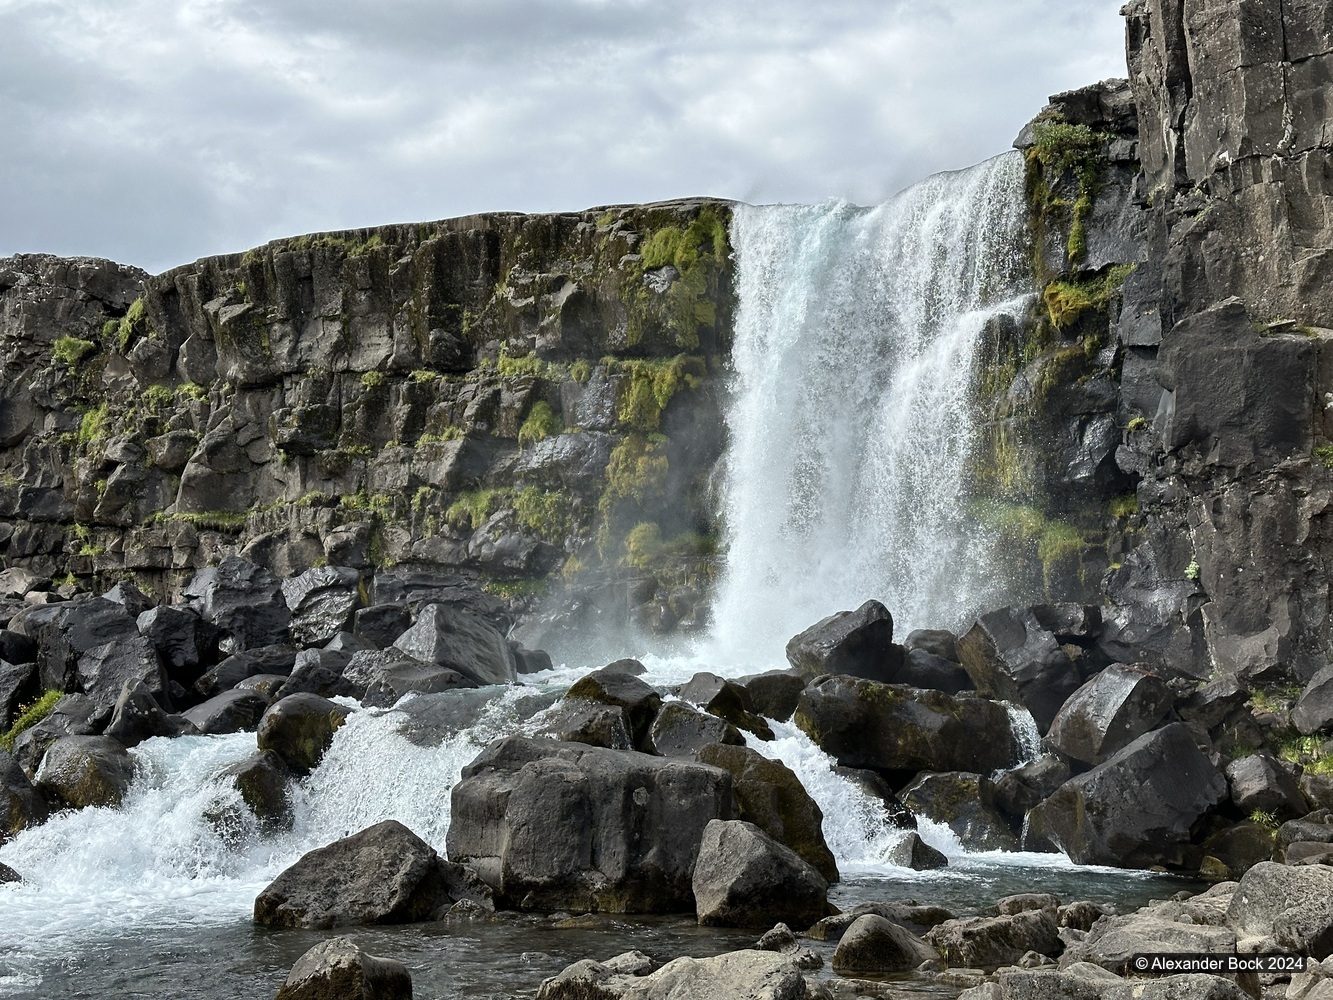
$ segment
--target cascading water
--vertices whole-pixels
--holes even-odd
[[[724,662],[782,664],[782,646],[792,634],[826,615],[877,597],[889,607],[901,629],[957,626],[993,598],[1002,583],[992,566],[990,536],[967,510],[965,490],[976,434],[973,398],[975,355],[982,329],[991,316],[1025,307],[1023,170],[1021,157],[1008,153],[971,169],[933,177],[873,210],[848,205],[736,207],[731,235],[737,258],[739,307],[733,351],[735,374],[725,485],[726,563],[714,616],[716,655]]]

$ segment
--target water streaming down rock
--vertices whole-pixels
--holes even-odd
[[[781,662],[783,644],[794,632],[827,614],[876,596],[890,608],[902,628],[959,626],[1001,590],[987,531],[967,514],[965,488],[975,436],[975,354],[983,327],[997,312],[1018,312],[1026,304],[1022,157],[1008,153],[971,169],[931,178],[870,211],[848,205],[736,207],[732,233],[739,270],[734,394],[727,419],[730,436],[724,503],[728,555],[714,615],[714,639],[722,658],[751,663]]]

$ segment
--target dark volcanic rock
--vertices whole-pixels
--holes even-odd
[[[840,976],[865,975],[878,976],[912,970],[927,961],[938,961],[940,955],[934,948],[899,925],[878,915],[868,913],[857,917],[840,938],[832,960],[832,967]]]
[[[772,740],[774,736],[771,729],[763,719],[754,713],[746,689],[742,686],[710,672],[698,672],[680,690],[679,697],[700,707],[705,711],[720,718],[765,740]]]
[[[734,682],[744,688],[753,711],[759,715],[780,722],[788,721],[795,711],[799,696],[805,685],[805,680],[798,672],[789,670],[774,670],[739,678]]]
[[[411,611],[406,603],[391,603],[376,605],[354,611],[352,633],[365,639],[378,648],[387,648],[412,626]]]
[[[1070,766],[1061,758],[1052,754],[1045,754],[1035,760],[1003,773],[993,784],[993,799],[996,806],[1003,812],[1013,817],[1020,818],[1051,795],[1071,777]]]
[[[664,756],[691,756],[708,745],[713,743],[744,747],[745,739],[737,727],[713,715],[701,712],[683,702],[675,701],[664,703],[650,726],[644,750]]]
[[[277,690],[278,698],[297,693],[312,693],[324,697],[343,696],[361,698],[365,692],[365,685],[355,683],[344,677],[344,672],[354,654],[341,650],[307,649],[297,653],[290,674]]]
[[[629,723],[631,736],[636,746],[643,746],[650,727],[662,704],[661,695],[653,688],[639,679],[630,671],[618,668],[618,663],[637,664],[637,661],[618,661],[582,677],[571,686],[566,696],[619,707],[625,710]]]
[[[62,696],[45,719],[18,735],[14,744],[14,756],[25,772],[31,776],[35,773],[48,747],[61,737],[95,735],[96,728],[91,721],[95,706],[87,696],[80,694]]]
[[[1065,700],[1078,688],[1081,679],[1075,666],[1052,633],[1044,628],[1029,607],[1009,607],[983,615],[959,641],[958,650],[962,664],[978,691],[984,695],[1023,705],[1031,712],[1041,732],[1045,732]]]
[[[56,689],[69,692],[76,689],[78,677],[77,665],[81,656],[94,648],[119,641],[126,641],[139,637],[134,619],[123,606],[101,598],[93,598],[52,608],[31,635],[36,639],[39,649],[40,682],[43,690]],[[119,690],[118,684],[110,699],[112,703]]]
[[[918,821],[911,811],[904,806],[889,783],[877,772],[865,769],[836,766],[832,771],[854,784],[867,795],[878,800],[883,805],[886,820],[895,827],[916,830]]]
[[[94,703],[93,724],[101,727],[109,720],[125,684],[142,684],[159,703],[169,704],[169,680],[156,649],[148,639],[135,634],[132,638],[107,643],[87,651],[78,660],[77,671],[82,689]]]
[[[1320,670],[1311,678],[1291,711],[1291,721],[1298,731],[1307,735],[1333,726],[1333,664]]]
[[[322,645],[352,624],[353,614],[361,605],[359,572],[349,567],[324,566],[312,569],[281,583],[282,592],[291,616],[289,628],[292,639],[299,644],[307,646]]]
[[[77,809],[89,806],[113,806],[119,804],[134,779],[134,762],[123,746],[112,739],[102,736],[69,736],[58,739],[47,749],[36,777],[36,787],[54,795],[67,806]]]
[[[215,656],[219,636],[216,627],[205,621],[192,610],[167,606],[160,606],[143,612],[137,618],[136,625],[140,633],[152,643],[157,650],[171,678],[188,687],[194,684],[206,663],[211,662]]]
[[[925,843],[916,832],[912,831],[889,853],[888,863],[916,870],[932,870],[948,866],[948,859],[946,855]]]
[[[483,685],[513,683],[517,676],[514,656],[503,635],[479,616],[463,608],[445,604],[430,604],[422,608],[415,623],[394,642],[394,646],[419,660],[451,669]]]
[[[12,756],[0,748],[0,843],[22,830],[45,822],[48,814],[48,808],[46,802],[33,786],[25,773]]]
[[[296,961],[274,1000],[334,1000],[338,998],[361,1000],[412,1000],[413,991],[410,973],[400,962],[367,954],[348,937],[336,937],[317,944]]]
[[[843,766],[888,770],[954,770],[986,773],[1014,764],[1015,746],[1008,713],[1001,705],[982,699],[958,698],[939,692],[884,684],[844,675],[824,677],[804,689],[795,717],[796,724]]]
[[[921,688],[930,688],[953,694],[973,688],[972,680],[963,668],[956,662],[942,658],[922,649],[915,649],[907,652],[905,660],[894,678],[894,682]]]
[[[1273,814],[1278,820],[1294,819],[1306,813],[1306,802],[1295,775],[1280,762],[1266,754],[1256,754],[1230,762],[1226,768],[1226,775],[1231,791],[1231,800],[1241,812],[1247,815],[1255,811]]]
[[[561,741],[574,742],[617,750],[629,750],[634,749],[625,710],[618,706],[601,704],[580,698],[566,699],[551,709],[545,725],[537,732],[538,736],[549,736]]]
[[[1101,671],[1069,697],[1051,723],[1048,737],[1051,745],[1065,755],[1088,764],[1097,764],[1151,729],[1160,722],[1171,706],[1173,695],[1161,678],[1144,670],[1120,664],[1112,664]]]
[[[281,582],[272,572],[237,556],[227,556],[216,567],[199,571],[182,592],[204,619],[217,627],[224,637],[220,645],[228,651],[233,652],[285,642],[291,615],[283,596]]]
[[[265,926],[319,928],[364,924],[395,924],[437,919],[455,902],[449,891],[451,880],[462,878],[461,867],[443,862],[431,847],[397,821],[389,820],[308,853],[281,874],[255,899],[254,921]]]
[[[223,776],[231,778],[246,805],[258,820],[262,829],[270,830],[290,827],[292,819],[291,806],[287,791],[287,785],[294,775],[279,756],[271,751],[259,751],[244,760],[230,766],[222,772]]]
[[[1262,862],[1249,869],[1241,878],[1226,914],[1226,923],[1242,938],[1267,938],[1275,950],[1307,955],[1321,961],[1333,954],[1333,867],[1318,865],[1292,867],[1271,862]]]
[[[195,732],[195,727],[184,717],[168,715],[161,707],[147,686],[137,679],[129,679],[125,683],[114,707],[111,718],[104,734],[129,749],[152,737],[171,737]]]
[[[0,727],[7,731],[19,714],[20,706],[32,702],[39,694],[37,683],[38,671],[35,663],[26,663],[16,664],[0,659]]]
[[[347,709],[317,695],[299,693],[279,700],[264,711],[257,728],[257,743],[260,750],[272,750],[297,774],[306,774],[315,768],[332,742],[333,736],[349,714]]]
[[[252,690],[234,689],[222,693],[186,711],[183,717],[202,733],[210,735],[219,735],[256,729],[269,706],[269,699],[262,694]]]
[[[894,679],[903,659],[903,649],[893,643],[893,623],[891,613],[880,603],[871,599],[856,610],[836,613],[811,626],[791,639],[786,646],[786,654],[793,667],[808,681],[825,674],[846,674],[886,682]]]
[[[901,793],[902,802],[917,816],[945,824],[957,835],[961,844],[969,850],[1018,850],[1018,840],[1013,831],[995,807],[992,782],[984,775],[964,772],[922,773]]]
[[[1185,725],[1176,723],[1140,737],[1097,767],[1068,781],[1031,813],[1031,824],[1042,830],[1077,863],[1145,867],[1156,864],[1181,865],[1194,823],[1226,797],[1226,781],[1195,745]]]
[[[466,767],[453,790],[447,853],[452,860],[467,862],[508,906],[541,909],[597,910],[604,912],[676,912],[692,908],[691,876],[703,830],[710,820],[732,818],[732,783],[729,773],[699,763],[512,735],[491,745]]]
[[[771,839],[755,825],[737,820],[717,820],[710,821],[704,829],[691,881],[699,924],[718,926],[768,927],[779,921],[804,929],[827,914],[827,882],[816,870],[788,848]]]

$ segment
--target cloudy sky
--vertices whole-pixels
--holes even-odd
[[[874,204],[929,172],[961,167],[1003,150],[1049,94],[1124,72],[1120,0],[21,0],[0,0],[0,255],[28,251],[106,256],[157,271],[204,255],[247,248],[283,235],[496,210],[544,211],[711,194],[754,202],[847,199]]]

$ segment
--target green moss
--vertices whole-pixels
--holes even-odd
[[[90,544],[85,544],[79,548],[76,554],[82,557],[98,557],[104,554],[105,550],[103,546]]]
[[[579,358],[570,367],[570,377],[576,382],[580,384],[586,383],[591,376],[593,368],[592,364],[585,358]]]
[[[127,353],[131,345],[138,339],[155,335],[147,315],[145,301],[142,297],[135,299],[117,326],[117,346],[122,354]]]
[[[659,427],[662,413],[676,393],[682,389],[696,389],[708,371],[702,358],[686,355],[678,355],[674,358],[663,360],[636,360],[616,361],[609,366],[614,373],[629,375],[629,379],[619,398],[617,416],[621,423],[632,430],[644,432],[654,431]]]
[[[359,513],[368,514],[383,520],[390,519],[393,507],[394,498],[386,493],[373,493],[365,491],[360,491],[356,493],[344,496],[339,501],[339,506],[347,510]]]
[[[445,512],[445,520],[456,529],[475,531],[510,497],[509,491],[504,489],[483,489],[461,493]]]
[[[1112,499],[1109,505],[1109,511],[1112,517],[1119,519],[1132,516],[1138,512],[1138,503],[1136,494],[1127,494]]]
[[[1321,445],[1314,447],[1312,454],[1314,459],[1326,468],[1333,469],[1333,445]]]
[[[71,372],[78,368],[85,357],[96,350],[96,345],[90,341],[71,336],[62,336],[55,341],[52,348],[52,356],[54,360]]]
[[[245,526],[248,516],[248,512],[211,511],[178,513],[161,516],[162,520],[178,521],[190,524],[198,529],[230,533],[238,532]]]
[[[1093,130],[1085,125],[1052,120],[1034,122],[1034,144],[1027,152],[1027,193],[1036,231],[1036,252],[1040,255],[1043,231],[1053,225],[1064,224],[1067,212],[1069,229],[1066,247],[1067,259],[1072,266],[1086,257],[1086,226],[1102,184],[1102,176],[1106,167],[1105,146],[1111,136]],[[1071,179],[1078,193],[1072,203],[1054,194],[1056,187],[1065,179]],[[1045,268],[1039,259],[1034,264],[1034,273],[1040,277]]]
[[[547,365],[533,353],[520,356],[510,356],[506,345],[502,343],[496,363],[496,370],[501,376],[514,377],[524,376],[543,377],[547,372]]]
[[[649,568],[661,558],[663,542],[659,525],[651,522],[643,522],[634,526],[627,534],[624,541],[624,563],[638,569],[645,570]]]
[[[410,377],[411,381],[418,384],[433,382],[439,377],[437,372],[425,369],[412,370]]]
[[[1105,312],[1112,299],[1119,291],[1127,277],[1135,268],[1135,264],[1123,264],[1110,267],[1103,272],[1090,278],[1073,280],[1058,280],[1049,283],[1043,291],[1043,298],[1050,321],[1057,330],[1068,329],[1089,311]]]
[[[110,428],[108,405],[105,401],[83,413],[76,436],[76,440],[79,445],[85,447],[102,440],[108,436]]]
[[[727,264],[728,246],[726,221],[714,206],[706,206],[686,226],[666,225],[653,230],[640,245],[638,266],[631,269],[621,297],[630,306],[627,330],[627,342],[633,346],[643,342],[650,326],[659,322],[676,347],[692,350],[700,345],[700,329],[712,326],[716,321],[716,306],[713,297],[717,290],[718,277]],[[646,274],[667,266],[674,267],[677,276],[660,292],[653,291],[645,281]]]
[[[364,240],[332,235],[307,235],[293,238],[282,242],[274,248],[279,251],[340,250],[349,258],[362,256],[384,245],[380,236],[376,234]]]
[[[661,443],[641,434],[631,434],[611,452],[606,471],[606,484],[601,500],[604,505],[626,499],[642,505],[650,492],[660,491],[665,482],[668,469],[668,461]]]
[[[481,587],[483,591],[507,599],[520,599],[540,596],[546,592],[549,583],[544,579],[518,579],[516,580],[487,580],[482,582]]]
[[[512,503],[519,520],[524,526],[545,540],[553,542],[561,542],[570,535],[575,526],[575,507],[573,495],[563,490],[546,490],[534,486],[524,488],[513,496]]]
[[[518,441],[521,448],[561,432],[563,425],[559,417],[545,400],[536,402],[519,430]]]
[[[1183,572],[1185,579],[1192,581],[1197,581],[1200,574],[1200,567],[1197,560],[1192,560],[1185,568]]]
[[[1142,415],[1136,415],[1126,424],[1126,429],[1131,433],[1139,431],[1148,425],[1148,421],[1146,417]]]
[[[151,385],[142,392],[141,397],[143,408],[151,415],[158,415],[173,406],[177,394],[171,387],[162,385]]]
[[[176,388],[177,398],[182,398],[191,399],[197,401],[202,401],[208,398],[209,391],[205,386],[192,382],[187,382],[180,385]]]
[[[372,370],[366,372],[361,375],[360,380],[362,387],[368,391],[382,387],[387,382],[387,377],[384,372],[376,370]]]
[[[417,440],[418,445],[444,442],[461,439],[464,435],[464,431],[459,427],[452,425],[447,425],[438,431],[423,433]]]
[[[1039,538],[1037,547],[1038,557],[1042,563],[1048,583],[1056,564],[1062,560],[1080,555],[1089,546],[1083,535],[1075,526],[1059,520],[1047,521]]]
[[[39,700],[24,708],[8,731],[0,739],[0,747],[7,752],[13,752],[17,737],[49,716],[63,696],[63,692],[53,689],[45,692]]]

